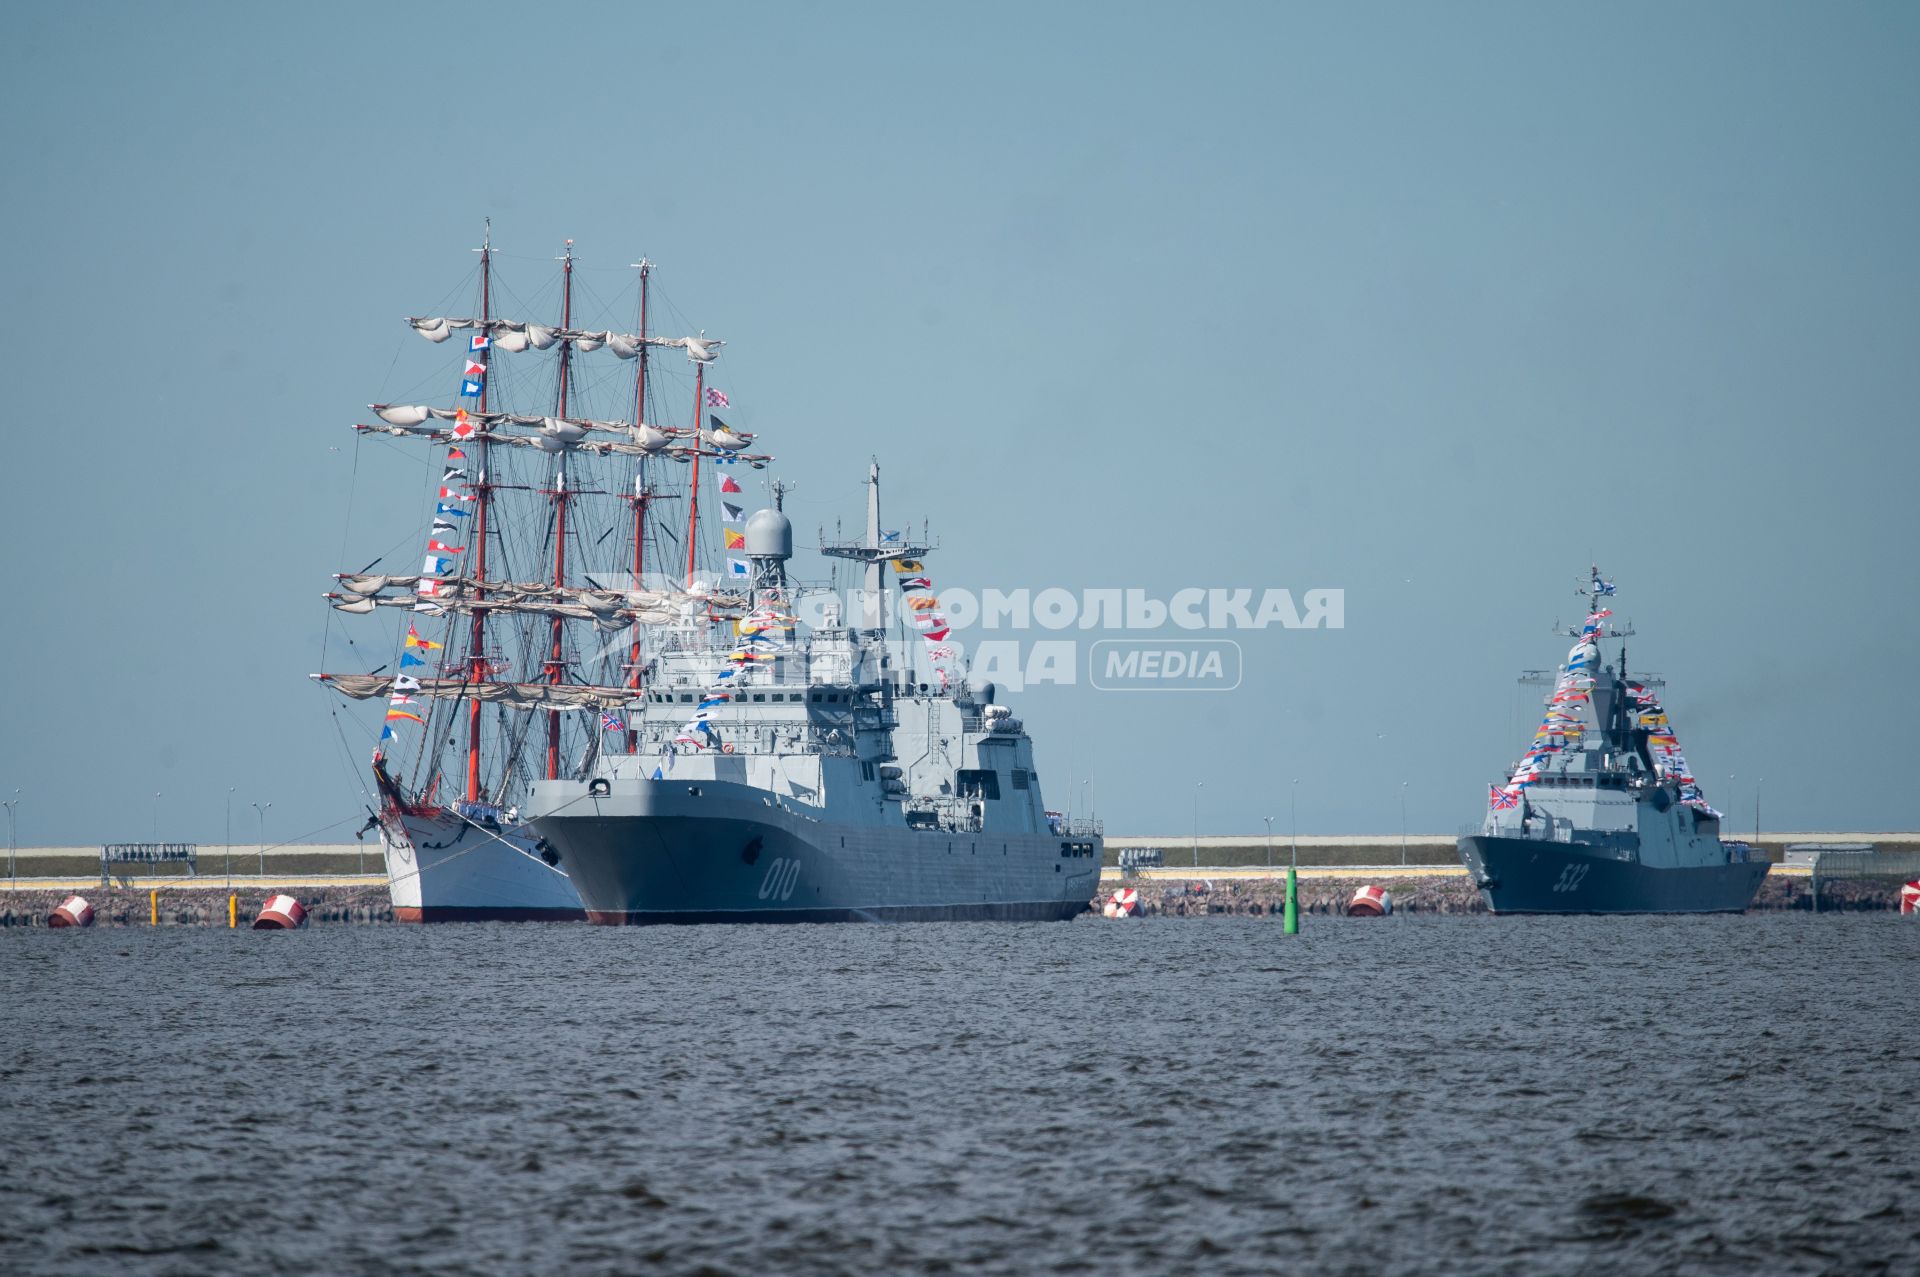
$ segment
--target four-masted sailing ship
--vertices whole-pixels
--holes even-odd
[[[371,760],[394,912],[403,921],[578,919],[584,914],[559,852],[519,818],[531,784],[584,774],[600,756],[637,748],[624,708],[640,697],[647,626],[716,627],[738,619],[746,598],[707,577],[699,498],[702,467],[764,467],[771,459],[714,413],[730,403],[706,378],[724,343],[705,335],[658,337],[648,329],[652,262],[637,262],[638,323],[632,332],[577,327],[573,241],[559,260],[557,322],[498,315],[495,255],[488,235],[479,250],[477,315],[408,317],[413,332],[445,351],[444,384],[455,392],[439,403],[372,403],[376,421],[353,426],[367,438],[400,440],[427,450],[435,474],[420,531],[423,559],[390,567],[384,554],[359,571],[339,572],[327,597],[337,614],[371,619],[379,636],[348,639],[350,650],[384,655],[370,672],[315,674],[314,680],[351,698],[384,703]],[[688,380],[656,362],[671,351],[692,369],[690,403],[677,423],[661,389]],[[741,534],[722,523],[729,544]]]

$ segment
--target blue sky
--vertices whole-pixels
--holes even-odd
[[[855,6],[628,7],[580,12],[471,6],[46,6],[8,16],[4,312],[14,405],[0,501],[11,600],[0,635],[6,690],[0,790],[20,789],[23,843],[144,837],[158,791],[162,835],[218,842],[227,802],[273,801],[270,838],[325,831],[358,809],[364,756],[305,677],[318,660],[327,574],[420,523],[419,458],[359,449],[344,427],[439,367],[399,317],[470,302],[471,248],[491,215],[505,283],[530,304],[552,296],[551,257],[576,239],[591,319],[631,316],[631,261],[646,253],[674,316],[728,338],[719,379],[781,460],[799,529],[857,517],[865,458],[881,457],[890,513],[933,522],[942,584],[1034,588],[1343,587],[1347,628],[1246,635],[1247,679],[1233,694],[1149,697],[1042,687],[1019,697],[1056,807],[1091,773],[1111,832],[1186,832],[1200,780],[1202,832],[1255,832],[1301,777],[1303,831],[1398,831],[1401,781],[1415,831],[1455,832],[1526,735],[1515,673],[1562,655],[1573,580],[1596,558],[1615,578],[1708,796],[1747,821],[1759,777],[1768,828],[1912,829],[1914,566],[1912,353],[1916,348],[1916,13],[1900,5]]]

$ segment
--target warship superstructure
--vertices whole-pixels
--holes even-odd
[[[975,687],[941,669],[916,674],[912,639],[897,646],[887,641],[886,604],[897,597],[910,614],[917,596],[889,587],[888,572],[926,587],[919,560],[928,548],[881,528],[878,466],[869,469],[865,537],[821,546],[823,554],[862,565],[858,620],[843,619],[832,602],[807,632],[800,631],[785,566],[792,555],[793,526],[777,505],[746,520],[744,547],[753,592],[733,650],[713,648],[702,621],[652,630],[642,700],[629,710],[639,742],[632,753],[603,753],[577,778],[536,781],[524,813],[533,830],[561,855],[591,921],[601,924],[983,919],[1068,919],[1086,909],[1098,886],[1102,841],[1098,822],[1063,818],[1044,806],[1030,738],[990,684]]]
[[[1708,804],[1658,696],[1659,678],[1628,675],[1625,640],[1633,630],[1611,623],[1614,586],[1594,567],[1584,591],[1589,609],[1584,623],[1567,631],[1576,643],[1552,678],[1543,718],[1532,742],[1505,784],[1491,786],[1481,832],[1458,839],[1458,850],[1488,906],[1496,913],[1672,913],[1745,911],[1770,867],[1764,856],[1743,842],[1721,840],[1721,814]],[[1542,674],[1525,681],[1550,681]]]

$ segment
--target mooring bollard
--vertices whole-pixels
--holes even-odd
[[[1290,935],[1298,934],[1299,928],[1297,877],[1296,869],[1290,866],[1287,873],[1283,918],[1283,934]]]

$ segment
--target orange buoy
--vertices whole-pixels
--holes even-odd
[[[1135,917],[1140,915],[1141,909],[1138,890],[1133,888],[1124,888],[1113,893],[1102,909],[1103,916],[1111,918]]]
[[[1370,884],[1361,887],[1355,894],[1347,908],[1347,915],[1353,917],[1373,917],[1384,916],[1391,913],[1392,905],[1390,893],[1375,885]]]
[[[1901,887],[1899,910],[1900,914],[1920,914],[1920,879],[1905,884]]]
[[[306,916],[306,909],[291,895],[275,894],[266,901],[253,924],[251,929],[296,929],[302,925]]]
[[[88,901],[74,894],[61,903],[48,917],[48,927],[84,927],[92,925],[94,918],[94,908]]]

